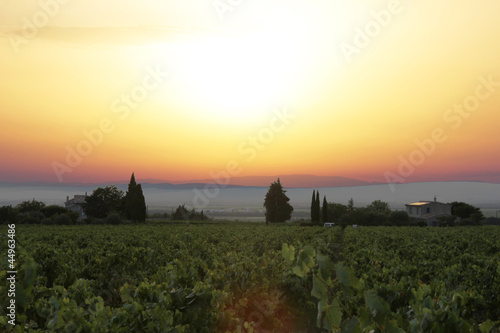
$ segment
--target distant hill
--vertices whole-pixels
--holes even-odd
[[[229,183],[226,187],[230,188],[243,187],[267,187],[279,178],[285,188],[318,188],[341,187],[365,186],[383,184],[376,182],[369,182],[357,179],[337,176],[294,175],[279,175],[275,176],[255,176],[233,177],[229,179]],[[137,179],[138,182],[143,184],[143,187],[166,189],[184,189],[201,188],[208,184],[221,183],[225,183],[227,179],[200,179],[194,180],[172,181],[147,178],[145,179]],[[58,187],[81,186],[103,186],[113,184],[119,186],[128,184],[129,180],[114,181],[93,183],[80,183],[34,182],[27,182],[20,184],[11,184],[13,185],[36,186],[51,186]],[[0,184],[9,185],[9,183],[0,183]]]
[[[178,184],[166,183],[151,183],[138,181],[140,182],[143,188],[149,188],[169,190],[178,190],[193,189],[197,188],[200,189],[204,188],[207,184],[211,184],[209,183],[182,183]],[[224,188],[244,188],[247,186],[233,185],[226,185],[228,186],[224,186]],[[117,186],[120,187],[121,185]],[[122,184],[125,185],[127,184]]]
[[[279,178],[284,187],[289,188],[315,188],[338,187],[364,186],[369,185],[376,185],[382,183],[369,182],[351,178],[336,176],[295,175],[278,175],[274,176],[255,176],[233,177],[229,180],[229,185],[236,186],[267,187]],[[200,184],[215,183],[219,180],[209,179],[201,179],[197,180],[191,180],[175,182],[168,182],[175,185],[196,183]],[[221,182],[226,182],[225,178],[218,181]]]

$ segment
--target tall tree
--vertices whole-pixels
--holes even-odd
[[[134,197],[135,199],[135,203],[133,212],[132,216],[132,220],[144,223],[146,220],[147,213],[147,209],[143,192],[141,184],[137,184],[135,191]]]
[[[183,221],[190,220],[191,215],[192,215],[189,211],[185,206],[185,204],[181,205],[179,205],[175,212],[175,213],[172,214],[172,219],[175,221]]]
[[[319,197],[319,190],[313,190],[312,200],[311,207],[311,222],[314,224],[318,224],[320,223],[321,215],[321,203]]]
[[[352,198],[350,198],[350,201],[349,199],[347,207],[349,212],[352,212],[354,209],[354,203]]]
[[[135,178],[135,173],[133,172],[131,176],[130,183],[129,181],[128,189],[129,191],[137,186],[137,184]]]
[[[316,191],[315,208],[315,220],[316,224],[320,224],[321,210],[320,206],[321,207],[319,190]]]
[[[92,195],[85,197],[84,210],[86,215],[90,217],[99,218],[105,218],[109,213],[113,211],[117,212],[121,212],[123,208],[123,191],[119,190],[116,186],[112,185],[104,188],[98,188],[93,191]]]
[[[389,216],[391,213],[391,211],[389,207],[389,204],[380,200],[375,200],[368,206],[366,207],[369,209],[376,212]]]
[[[127,192],[125,196],[125,214],[127,219],[137,222],[145,222],[146,216],[146,206],[141,184],[137,184],[135,179],[135,175],[136,174],[132,173]]]
[[[21,203],[16,206],[19,212],[24,213],[29,212],[40,211],[46,206],[44,202],[38,201],[37,202],[34,198],[32,201],[25,201]]]
[[[328,215],[332,222],[337,222],[342,216],[347,214],[349,211],[348,205],[344,205],[339,203],[329,203],[328,206]]]
[[[328,213],[328,205],[327,201],[326,196],[324,196],[322,210],[322,214],[323,222],[329,222]]]
[[[315,190],[313,190],[312,198],[311,203],[311,222],[314,223],[316,222],[315,216],[316,204],[316,197]]]
[[[134,200],[133,195],[137,185],[136,183],[134,171],[131,176],[131,178],[129,182],[127,191],[125,197],[125,203],[124,212],[127,219],[131,220],[132,218],[133,202]]]
[[[454,201],[456,202],[452,202],[452,215],[460,217],[461,219],[465,219],[474,217],[479,220],[485,219],[480,209],[464,202],[458,202]]]
[[[293,211],[293,207],[289,203],[289,199],[286,195],[286,190],[284,190],[280,182],[279,177],[278,180],[270,185],[270,187],[265,197],[264,206],[266,210],[266,223],[273,222],[284,222],[290,219]]]

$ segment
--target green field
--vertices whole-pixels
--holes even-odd
[[[101,332],[319,332],[334,331],[357,332],[498,332],[500,313],[500,227],[417,228],[378,227],[340,228],[303,227],[237,223],[177,224],[160,223],[143,225],[109,226],[52,226],[16,225],[16,256],[17,282],[16,287],[17,325],[13,327],[7,323],[8,287],[5,269],[8,265],[6,225],[1,227],[2,258],[1,285],[0,331]]]

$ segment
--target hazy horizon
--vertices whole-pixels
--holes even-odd
[[[392,188],[386,184],[349,187],[319,188],[321,198],[326,195],[328,202],[347,204],[352,197],[356,206],[365,206],[375,200],[387,201],[393,210],[404,209],[405,204],[422,200],[432,201],[436,195],[437,201],[444,202],[462,201],[486,209],[500,209],[500,184],[494,184],[467,182],[428,183],[398,184]],[[200,187],[197,193],[192,189],[171,190],[143,187],[146,203],[152,211],[167,211],[180,205],[185,204],[190,208],[210,210],[233,210],[243,212],[247,209],[253,212],[261,210],[267,187],[251,188],[220,188],[216,196],[203,198],[204,188]],[[35,199],[50,204],[63,205],[67,196],[82,195],[86,192],[90,195],[95,188],[94,186],[82,187],[18,186],[8,186],[0,184],[0,205],[14,205],[23,201]],[[297,212],[309,211],[312,188],[285,188],[291,204]],[[128,185],[120,185],[119,188],[125,191]]]
[[[322,176],[307,174],[296,174],[265,176],[239,176],[233,177],[218,174],[212,178],[175,180],[146,178],[136,178],[137,182],[155,185],[167,184],[178,185],[201,184],[217,184],[221,187],[230,186],[257,187],[267,187],[271,183],[279,179],[287,188],[316,188],[361,186],[385,184],[401,184],[455,182],[472,182],[494,184],[499,184],[500,181],[483,181],[471,178],[458,179],[452,180],[432,180],[400,182],[395,182],[391,183],[371,181],[365,179],[342,177],[344,176]],[[0,181],[1,184],[47,186],[69,186],[80,185],[84,186],[117,185],[129,184],[130,178],[123,179],[107,180],[96,182],[87,181],[68,183],[69,182],[46,181]]]

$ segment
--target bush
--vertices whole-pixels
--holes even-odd
[[[0,224],[4,224],[16,222],[18,219],[18,211],[10,205],[6,206],[4,206],[0,207]]]
[[[14,208],[11,206],[4,206],[0,207],[0,224],[14,223],[27,224],[75,224],[79,218],[79,214],[61,206],[55,205],[43,206],[43,203],[35,201],[26,201]],[[32,209],[39,209],[40,210],[29,210]],[[63,217],[57,217],[59,216],[65,216]]]
[[[181,205],[180,204],[173,215],[172,213],[171,220],[176,221],[187,221],[191,220],[202,221],[206,220],[209,221],[210,219],[209,217],[205,216],[203,211],[199,212],[197,212],[193,209],[189,211],[185,206],[185,204]]]
[[[64,214],[68,213],[68,209],[64,207],[57,205],[48,205],[50,206],[43,207],[41,210],[45,217],[49,218],[59,214]]]
[[[409,223],[410,219],[410,218],[407,212],[405,211],[392,211],[389,220],[392,225],[406,225]]]
[[[443,216],[438,218],[438,226],[441,227],[452,227],[457,225],[456,217],[454,216]]]
[[[317,224],[313,224],[310,222],[301,222],[300,221],[299,226],[304,227],[309,227],[318,226]]]
[[[20,223],[29,224],[37,224],[41,223],[42,219],[44,219],[45,216],[39,211],[32,211],[25,213],[21,214],[21,218]]]
[[[422,220],[412,219],[409,223],[408,225],[410,226],[419,227],[427,227],[428,225],[426,221]]]
[[[459,226],[477,226],[481,225],[481,221],[480,221],[476,219],[470,218],[465,218],[467,219],[463,219],[456,224]]]
[[[106,217],[105,222],[107,224],[111,224],[115,225],[123,223],[118,213],[112,213]]]
[[[60,215],[55,215],[53,218],[54,224],[59,225],[68,225],[73,224],[73,222],[71,218],[68,215],[64,214],[58,214]]]
[[[71,210],[68,210],[65,214],[70,217],[71,221],[72,219],[72,224],[76,224],[80,216],[80,214]]]
[[[45,206],[45,203],[41,202],[42,201],[37,201],[33,199],[32,201],[25,201],[17,205],[16,208],[22,213],[34,212],[38,212],[42,210]]]
[[[359,208],[346,214],[342,216],[339,220],[339,225],[354,225],[373,226],[377,226],[386,225],[388,221],[388,217],[384,214],[367,208]]]
[[[67,214],[57,214],[49,218],[43,218],[40,223],[46,225],[72,225],[76,223],[76,220],[73,220],[71,216]]]

